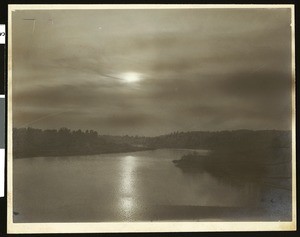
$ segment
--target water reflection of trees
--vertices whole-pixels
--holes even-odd
[[[224,182],[237,185],[248,183],[254,183],[257,185],[266,184],[266,180],[274,180],[287,179],[291,178],[291,149],[287,144],[273,143],[265,144],[267,143],[256,146],[249,146],[249,147],[237,144],[228,145],[228,146],[217,147],[206,156],[201,155],[196,152],[194,152],[184,155],[181,159],[173,161],[177,167],[179,167],[184,173],[194,174],[203,172],[207,172]],[[274,172],[274,169],[279,166],[280,166],[282,172],[278,173]],[[275,181],[272,185],[277,185]]]
[[[263,209],[267,208],[269,204],[284,206],[289,211],[291,203],[290,197],[292,188],[291,187],[291,149],[288,147],[284,147],[277,143],[276,146],[264,144],[263,146],[255,147],[232,146],[216,148],[206,156],[201,155],[196,152],[188,153],[178,160],[173,161],[175,165],[188,175],[200,175],[206,172],[218,180],[221,184],[234,187],[244,196],[243,200],[247,206],[259,206]],[[290,218],[290,213],[287,210],[279,215],[285,218]],[[274,195],[274,189],[279,191]]]

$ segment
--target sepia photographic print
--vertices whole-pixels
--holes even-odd
[[[8,210],[8,233],[128,232],[170,232],[296,230],[295,139],[295,104],[294,5],[25,5],[19,5],[9,5],[8,38]]]

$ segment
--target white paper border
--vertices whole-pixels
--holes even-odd
[[[296,230],[296,152],[295,119],[295,35],[294,12],[294,5],[290,4],[261,4],[257,5],[251,4],[220,4],[216,5],[212,4],[195,4],[191,5],[179,4],[166,5],[160,4],[144,4],[140,5],[132,4],[126,4],[114,5],[110,4],[68,5],[61,5],[57,4],[51,5],[20,5],[12,4],[8,6],[8,59],[8,132],[7,136],[8,142],[7,152],[8,156],[7,170],[8,168],[7,225],[8,233],[116,233],[139,232],[194,232],[205,231],[212,232],[235,231],[289,231]],[[292,169],[293,173],[292,182],[292,195],[293,199],[292,218],[292,222],[144,222],[94,223],[13,223],[13,197],[12,186],[13,182],[12,171],[13,164],[12,155],[12,92],[11,87],[12,72],[11,68],[12,62],[12,32],[11,28],[12,20],[12,11],[19,10],[46,10],[95,9],[193,9],[191,8],[212,9],[235,9],[250,8],[254,9],[275,8],[286,8],[291,10],[292,22],[292,78],[293,82],[292,95],[293,116],[292,117]]]

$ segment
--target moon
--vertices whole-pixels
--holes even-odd
[[[140,74],[135,72],[125,72],[127,73],[123,73],[121,76],[122,80],[126,83],[131,84],[129,83],[134,83],[138,82],[142,80],[142,78]]]

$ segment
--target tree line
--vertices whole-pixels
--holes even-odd
[[[165,135],[153,137],[141,136],[120,136],[102,135],[93,130],[71,130],[67,128],[53,129],[48,129],[44,130],[35,128],[27,127],[29,128],[13,128],[13,149],[14,157],[56,156],[87,155],[106,153],[111,153],[137,151],[151,149],[167,148],[202,149],[230,149],[234,147],[244,148],[245,147],[254,149],[264,147],[291,147],[291,131],[267,130],[257,130],[259,131],[247,130],[219,131],[215,132],[204,131],[182,132],[175,132]]]
[[[13,128],[13,153],[15,158],[24,157],[49,156],[60,156],[83,155],[89,155],[105,153],[120,152],[133,151],[139,149],[125,143],[119,144],[110,141],[104,136],[100,136],[96,131],[90,130],[83,131],[81,130],[71,130],[67,128],[53,129],[47,129],[45,130],[27,127],[29,128]]]

